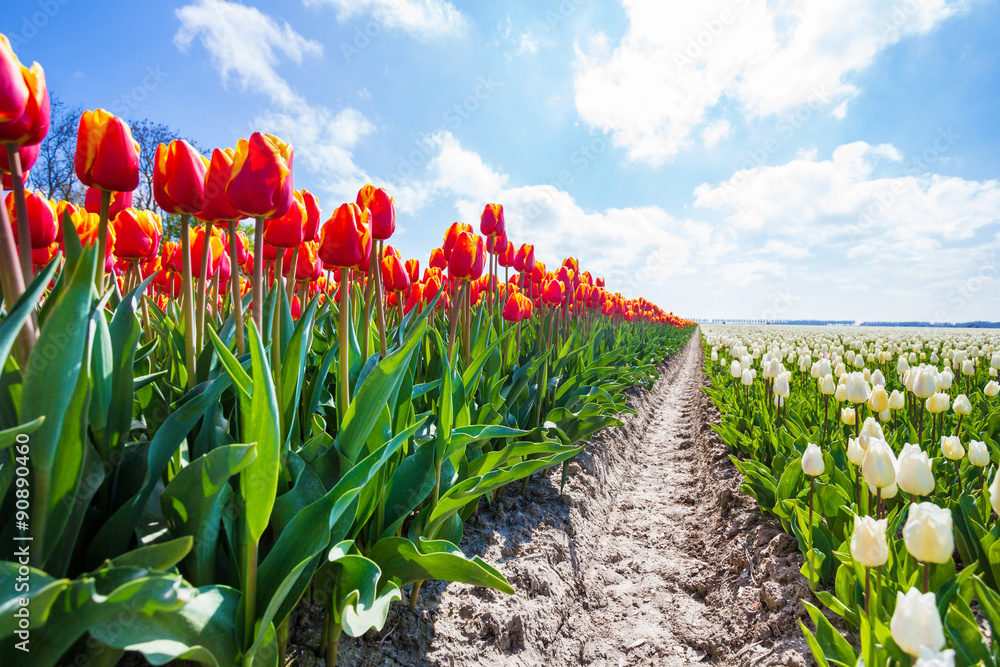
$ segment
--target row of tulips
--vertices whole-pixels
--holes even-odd
[[[745,476],[743,487],[797,539],[805,561],[802,571],[820,604],[844,620],[845,637],[811,601],[802,602],[814,628],[800,624],[818,665],[996,666],[1000,660],[1000,643],[994,640],[1000,627],[1000,524],[992,516],[1000,506],[1000,407],[997,403],[1000,336],[983,332],[776,328],[710,327],[704,333],[708,354],[705,365],[713,386],[706,390],[723,414],[716,429],[731,448],[735,464]]]
[[[500,205],[486,205],[478,227],[452,224],[422,273],[417,259],[403,259],[388,243],[396,228],[393,201],[386,191],[369,185],[325,219],[315,196],[292,187],[292,147],[260,132],[206,159],[181,140],[157,148],[153,188],[158,207],[182,221],[179,241],[164,239],[159,213],[134,209],[131,193],[138,182],[138,149],[125,122],[101,110],[82,114],[74,171],[89,190],[84,206],[49,201],[23,187],[34,149],[48,126],[48,99],[41,67],[24,68],[0,35],[0,142],[6,145],[5,184],[12,192],[0,212],[0,276],[5,308],[0,316],[0,462],[0,652],[3,664],[115,664],[130,650],[154,665],[179,660],[218,667],[283,665],[292,610],[306,597],[324,605],[322,651],[333,666],[341,633],[357,636],[386,623],[389,606],[407,593],[412,608],[426,579],[459,581],[514,593],[499,570],[458,550],[465,520],[516,482],[556,466],[565,467],[589,436],[625,411],[625,389],[655,380],[657,363],[681,347],[694,327],[649,303],[609,292],[572,258],[548,272],[528,245],[513,249]],[[246,217],[253,220],[252,240],[237,227]],[[26,115],[32,132],[13,134]]]

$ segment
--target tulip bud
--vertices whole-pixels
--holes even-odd
[[[754,379],[754,375],[752,369],[744,369],[742,373],[741,381],[744,386],[749,386],[753,384]]]
[[[896,371],[897,373],[902,374],[906,372],[911,369],[907,361],[906,357],[901,355],[898,360]]]
[[[998,469],[994,476],[993,480],[988,489],[990,496],[991,505],[994,511],[1000,516],[1000,469]]]
[[[961,370],[963,375],[967,376],[971,376],[975,375],[976,370],[974,361],[970,359],[963,361]]]
[[[847,456],[851,463],[856,466],[861,466],[865,455],[865,449],[858,438],[852,438],[848,439]]]
[[[914,667],[955,667],[955,651],[951,650],[940,651],[936,651],[928,647],[921,647],[920,656],[918,660],[914,663]]]
[[[951,460],[956,461],[961,460],[965,455],[965,450],[958,436],[942,436],[940,444],[945,457]]]
[[[871,375],[871,381],[872,385],[876,386],[880,386],[884,388],[886,383],[886,379],[880,370],[875,370]]]
[[[893,410],[897,410],[902,409],[905,405],[905,398],[903,394],[897,390],[893,390],[893,391],[889,398],[889,408]]]
[[[129,126],[121,119],[101,109],[86,111],[82,114],[78,129],[74,168],[79,180],[86,185],[109,191],[134,191],[139,182],[139,145],[133,138]]]
[[[736,378],[741,378],[742,374],[742,369],[739,361],[734,359],[731,363],[730,368],[730,373],[731,377]]]
[[[926,407],[929,412],[933,414],[939,414],[947,411],[950,406],[950,397],[944,393],[935,393],[925,401]]]
[[[233,208],[246,217],[278,218],[284,215],[293,203],[293,182],[292,173],[293,151],[291,145],[273,136],[254,132],[249,140],[239,139],[234,154],[230,178],[226,188],[226,193]]]
[[[859,437],[862,447],[867,448],[869,439],[876,439],[885,440],[883,429],[873,417],[867,417],[861,428]]]
[[[885,488],[894,484],[896,477],[896,460],[892,450],[884,440],[873,438],[869,440],[862,464],[862,473],[867,483],[878,488]]]
[[[911,495],[922,496],[930,495],[934,489],[935,483],[933,475],[931,462],[927,453],[922,451],[918,445],[910,444],[905,444],[899,456],[897,465],[898,469],[896,481],[900,488]]]
[[[823,474],[825,469],[822,452],[816,444],[809,443],[802,457],[801,462],[803,472],[807,475],[814,477]]]
[[[366,209],[362,210],[355,203],[346,203],[341,205],[323,225],[321,232],[319,258],[329,266],[352,268],[368,266],[371,251],[372,241],[368,223],[369,213]]]
[[[871,410],[876,413],[881,413],[889,408],[889,397],[885,390],[884,386],[880,385],[875,385],[868,400],[868,405]]]
[[[790,396],[789,377],[789,373],[781,373],[776,379],[773,388],[773,393],[777,396],[784,398]]]
[[[889,553],[886,537],[887,519],[874,520],[870,516],[863,517],[854,516],[854,530],[850,544],[851,555],[857,562],[866,567],[879,567],[887,562]]]
[[[952,407],[955,413],[961,415],[966,416],[970,415],[972,411],[972,407],[968,398],[965,394],[961,394],[955,398]]]
[[[162,234],[162,228],[159,216],[151,211],[126,208],[115,216],[111,222],[116,237],[115,250],[116,256],[127,259],[142,259],[154,256],[158,253]]]
[[[893,639],[898,646],[911,656],[919,656],[923,647],[939,651],[945,646],[945,639],[934,593],[922,594],[917,588],[912,588],[904,595],[902,591],[897,592],[897,602],[890,624],[890,628]]]
[[[988,397],[993,397],[1000,393],[1000,385],[997,381],[991,380],[985,385],[984,390],[984,395]]]
[[[824,396],[834,395],[837,389],[837,386],[834,381],[832,374],[827,373],[822,378],[820,384],[820,391]]]
[[[917,368],[913,384],[913,392],[918,398],[925,399],[931,397],[937,390],[937,386],[934,379],[933,372],[929,369],[921,369]]]
[[[841,420],[844,425],[849,426],[854,426],[856,423],[856,414],[854,408],[843,408],[841,411]]]
[[[952,559],[954,548],[954,540],[951,511],[929,502],[922,502],[912,504],[903,531],[904,542],[909,553],[917,560],[927,563],[945,563]]]
[[[847,400],[846,395],[846,384],[838,384],[835,391],[834,398],[839,402],[843,402]]]
[[[971,464],[977,467],[984,467],[990,464],[990,454],[987,446],[983,441],[972,440],[969,444],[968,456]]]
[[[356,202],[359,207],[369,209],[371,216],[371,223],[372,237],[377,240],[385,240],[391,237],[395,230],[395,216],[394,201],[384,188],[375,188],[372,184],[367,184],[358,193]]]

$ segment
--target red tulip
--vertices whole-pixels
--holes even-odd
[[[129,126],[121,119],[101,109],[94,111],[85,111],[81,117],[78,132],[74,168],[79,180],[86,185],[110,191],[133,191],[139,184],[139,145],[133,138]]]
[[[132,206],[133,202],[133,192],[128,191],[126,192],[114,192],[110,203],[109,218],[113,218],[121,211]],[[99,188],[89,187],[86,192],[84,206],[87,211],[93,213],[100,213],[101,191]]]
[[[383,281],[387,289],[391,291],[405,291],[411,286],[411,278],[397,255],[390,254],[381,260],[381,273]]]
[[[204,177],[203,202],[202,208],[197,214],[198,219],[208,223],[216,224],[223,221],[238,220],[246,217],[233,207],[225,190],[231,177],[234,157],[234,152],[231,148],[220,149],[213,149],[212,158]]]
[[[316,197],[311,193],[303,189],[301,193],[306,212],[306,221],[303,235],[305,242],[311,242],[318,239],[320,226],[322,221],[322,214]]]
[[[19,146],[18,151],[24,181],[28,181],[28,173],[37,160],[41,148],[40,144],[32,144],[34,145]],[[8,190],[12,190],[7,180],[9,177],[11,170],[6,150],[0,150],[0,171],[6,177],[4,181],[3,189]]]
[[[418,312],[422,311],[424,296],[424,285],[418,281],[412,284],[408,297],[404,306],[404,312],[409,313],[414,307],[418,307]]]
[[[307,213],[301,193],[297,191],[293,193],[293,203],[283,216],[265,220],[264,231],[264,239],[266,243],[278,248],[292,248],[302,243],[304,239],[305,226],[307,221]]]
[[[430,255],[429,264],[430,268],[447,269],[448,261],[442,248],[434,248]]]
[[[489,203],[485,207],[481,215],[481,219],[480,230],[483,235],[488,236],[501,235],[505,233],[505,226],[503,206],[499,204]]]
[[[420,274],[420,267],[419,260],[415,259],[407,259],[404,265],[411,283],[417,282]]]
[[[37,267],[46,265],[58,254],[60,247],[57,242],[53,242],[52,244],[46,247],[32,250],[32,262]]]
[[[169,145],[159,144],[156,150],[154,162],[153,183],[154,196],[159,207],[168,213],[197,215],[205,205],[205,180],[209,165],[208,161],[184,140],[174,140]]]
[[[451,252],[448,264],[449,277],[459,279],[474,279],[479,277],[474,275],[474,268],[479,256],[478,251],[482,244],[481,238],[467,231],[463,231],[458,236]],[[483,267],[480,266],[480,274]]]
[[[514,258],[513,267],[519,272],[525,272],[530,273],[535,269],[534,247],[528,244],[523,244],[517,252]]]
[[[565,295],[565,289],[562,283],[557,280],[549,280],[545,285],[542,292],[542,298],[543,302],[554,305],[563,303]]]
[[[444,237],[444,242],[442,248],[445,260],[450,261],[452,251],[460,234],[464,232],[473,233],[474,231],[471,225],[456,222],[449,226]]]
[[[0,143],[27,146],[39,144],[47,134],[50,123],[50,100],[42,67],[36,62],[29,68],[22,66],[14,54],[6,37],[0,34]]]
[[[249,244],[248,240],[242,231],[237,231],[236,238],[236,250],[237,260],[241,266],[247,263],[249,256]],[[229,238],[227,233],[225,241],[227,254],[229,249]]]
[[[372,184],[367,184],[358,193],[356,202],[359,207],[368,209],[371,214],[371,227],[373,239],[384,240],[391,237],[395,229],[395,218],[394,201],[383,188],[375,188]]]
[[[292,169],[293,151],[291,145],[273,136],[255,132],[248,140],[240,139],[236,147],[231,176],[226,189],[230,202],[235,209],[247,217],[277,218],[283,216],[293,204]]]
[[[157,254],[162,234],[162,227],[159,216],[151,211],[127,208],[120,212],[112,219],[111,224],[116,236],[115,253],[118,257],[132,260],[153,257]]]
[[[220,235],[211,225],[202,227],[192,228],[193,236],[191,243],[191,253],[193,258],[201,258],[203,247],[206,242],[206,230],[210,230],[209,242],[209,258],[206,278],[212,278],[219,269],[222,259],[225,254],[225,246]],[[194,261],[192,265],[192,277],[201,278],[201,261]]]
[[[30,244],[33,251],[47,248],[56,240],[57,232],[57,226],[55,212],[55,205],[41,194],[26,190],[25,195],[27,207],[30,236]],[[6,206],[15,244],[19,241],[14,197],[12,192],[6,196]]]
[[[369,213],[353,203],[346,203],[341,205],[323,225],[321,233],[319,255],[325,264],[340,267],[353,268],[357,269],[368,265],[371,251],[372,240],[369,224]]]

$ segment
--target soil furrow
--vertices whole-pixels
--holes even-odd
[[[496,564],[518,591],[513,597],[460,584],[425,584],[416,614],[396,604],[384,631],[358,640],[342,640],[342,665],[687,665],[705,662],[722,665],[807,665],[808,652],[797,627],[806,590],[798,570],[802,562],[793,542],[739,490],[740,476],[728,458],[725,446],[709,426],[718,414],[700,388],[707,385],[697,333],[689,344],[664,364],[653,390],[630,391],[628,405],[638,414],[623,417],[624,426],[602,430],[572,463],[565,492],[559,493],[560,470],[532,480],[523,496],[513,488],[466,527],[462,550]],[[306,647],[318,645],[319,622],[307,609],[297,615],[293,633],[300,665],[322,665]]]

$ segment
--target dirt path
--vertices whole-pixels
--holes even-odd
[[[686,665],[703,662],[724,665],[806,665],[808,653],[796,624],[805,588],[798,571],[802,561],[793,542],[738,489],[740,476],[728,459],[724,445],[708,425],[718,414],[700,389],[708,383],[701,369],[702,351],[697,337],[665,365],[653,391],[635,391],[628,402],[639,414],[624,418],[624,427],[603,430],[574,461],[564,495],[559,495],[559,470],[531,482],[524,497],[512,491],[467,527],[462,549],[495,563],[519,592],[512,597],[459,584],[424,586],[416,615],[397,604],[382,634],[342,643],[342,665]],[[318,645],[318,624],[301,618],[292,635],[298,645]],[[322,665],[304,650],[298,664]]]

